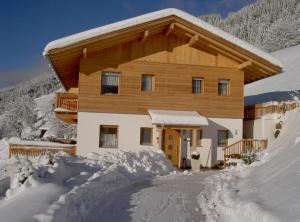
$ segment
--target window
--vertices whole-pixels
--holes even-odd
[[[229,80],[219,80],[218,85],[218,95],[222,96],[226,96],[229,95]]]
[[[140,131],[140,144],[143,145],[152,145],[153,129],[151,128],[142,127]]]
[[[104,72],[102,73],[101,84],[101,94],[118,94],[119,92],[119,79],[120,75],[119,73],[111,72]]]
[[[198,129],[197,131],[196,146],[201,146],[202,145],[203,131],[202,129]]]
[[[107,126],[103,125],[101,126],[100,127],[100,147],[116,148],[118,145],[118,126]]]
[[[142,75],[141,84],[141,90],[143,91],[150,92],[148,91],[153,91],[154,87],[154,76],[152,75]]]
[[[203,132],[203,130],[201,129],[197,129],[196,132],[196,139],[195,144],[196,142],[195,146],[202,146]],[[190,146],[193,146],[193,140],[194,142],[193,137],[193,131],[191,130]]]
[[[203,79],[201,78],[193,78],[192,81],[192,92],[198,94],[202,93],[203,89],[202,90],[203,86]]]
[[[226,130],[218,130],[218,146],[223,147],[228,145],[228,131]]]

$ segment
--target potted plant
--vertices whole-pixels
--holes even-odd
[[[196,171],[200,171],[200,163],[201,165],[200,153],[197,151],[195,150],[191,152],[191,164],[192,170]]]

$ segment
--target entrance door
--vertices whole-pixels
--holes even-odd
[[[174,166],[178,167],[179,159],[179,149],[180,133],[179,131],[172,129],[164,129],[163,134],[163,150],[167,157],[170,159]]]

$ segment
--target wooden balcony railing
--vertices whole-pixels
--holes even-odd
[[[77,112],[78,108],[78,94],[74,93],[59,92],[61,93],[56,93],[55,98],[55,111],[61,111],[59,112],[66,111],[70,111]]]
[[[267,148],[267,140],[247,139],[243,139],[239,141],[228,146],[223,149],[224,153],[224,161],[226,164],[226,159],[229,158],[239,158],[244,154],[251,153],[255,153],[263,150]]]
[[[71,155],[76,155],[76,146],[62,147],[57,147],[36,145],[32,145],[14,144],[10,144],[9,147],[9,157],[13,156],[14,155],[18,156],[31,157],[35,157],[41,154],[41,153],[50,152],[54,154],[61,151],[65,152]]]
[[[274,113],[283,113],[290,110],[294,109],[299,105],[295,102],[288,102],[286,103],[282,103],[274,105],[269,105],[267,106],[263,104],[258,104],[245,106],[244,111],[244,119],[257,119],[263,116],[264,115]]]

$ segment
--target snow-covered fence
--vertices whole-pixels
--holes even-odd
[[[30,157],[34,157],[38,156],[42,153],[48,152],[55,153],[62,152],[60,151],[65,152],[71,155],[75,155],[76,153],[76,147],[75,145],[63,144],[46,142],[36,141],[18,141],[20,142],[11,143],[10,141],[9,148],[9,157],[13,156],[13,155]]]

